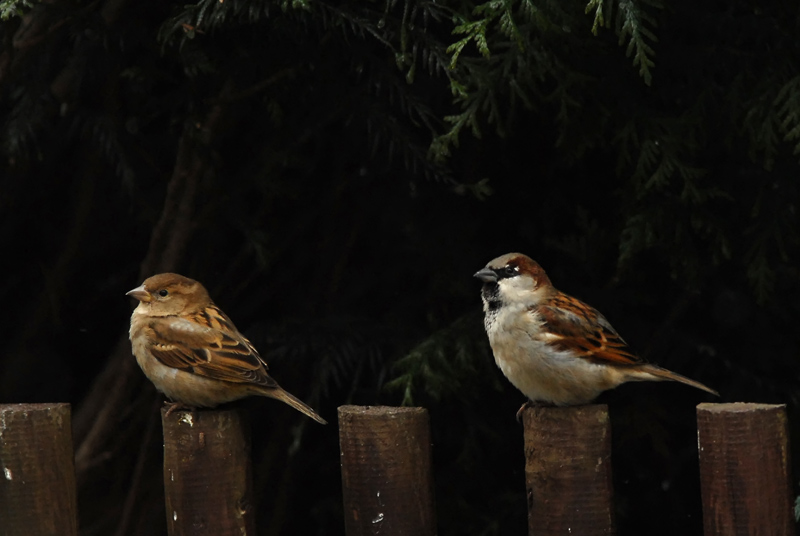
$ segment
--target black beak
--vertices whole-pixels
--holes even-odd
[[[473,276],[479,279],[485,283],[496,283],[498,280],[497,274],[493,269],[485,268],[473,274],[475,275]]]

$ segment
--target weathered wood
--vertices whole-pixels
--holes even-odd
[[[342,406],[338,408],[345,526],[347,536],[372,536],[376,534],[383,536],[432,536],[436,534],[436,523],[431,465],[431,447],[429,417],[424,408]]]
[[[785,536],[796,534],[792,517],[789,444],[785,405],[775,405],[744,403],[716,404],[704,403],[697,406],[699,459],[705,535],[721,536],[746,534],[750,536]]]
[[[529,534],[539,536],[570,535],[594,536],[615,534],[611,469],[611,429],[607,408],[604,404],[563,408],[537,407],[528,408],[523,412],[526,484],[529,512]]]
[[[165,409],[161,411],[164,434],[164,477],[168,534],[172,536],[235,536],[255,535],[255,526],[252,493],[252,480],[248,423],[242,413],[234,410],[174,411],[168,416]]]
[[[70,404],[18,404],[0,405],[0,536],[77,536],[77,520],[76,489]]]

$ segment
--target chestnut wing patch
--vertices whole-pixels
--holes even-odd
[[[252,345],[235,327],[228,317],[220,310],[213,305],[189,317],[172,317],[160,319],[149,326],[153,333],[151,350],[155,358],[165,365],[212,379],[236,383],[253,383],[267,387],[273,387],[277,385],[267,373],[267,365]]]
[[[548,342],[559,350],[572,352],[577,355],[599,364],[628,365],[640,364],[644,361],[634,354],[626,343],[603,316],[595,309],[573,298],[567,297],[559,298],[549,305],[532,307],[530,312],[537,312],[544,325],[544,329],[549,332]]]

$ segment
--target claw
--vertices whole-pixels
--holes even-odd
[[[532,407],[531,401],[527,400],[526,402],[522,404],[522,405],[516,413],[516,418],[517,422],[521,422],[522,415],[525,409]]]
[[[173,412],[180,409],[187,410],[192,410],[196,408],[183,404],[179,402],[165,402],[168,408],[164,416],[167,417]]]

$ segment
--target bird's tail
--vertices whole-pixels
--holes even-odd
[[[720,396],[718,392],[701,383],[681,375],[655,365],[648,364],[640,368],[639,370],[651,376],[651,378],[641,378],[643,379],[676,381],[696,388],[707,392],[716,396]]]
[[[274,387],[259,389],[258,394],[279,400],[283,402],[308,416],[309,417],[322,424],[327,424],[327,421],[320,416],[308,405],[277,385]]]

